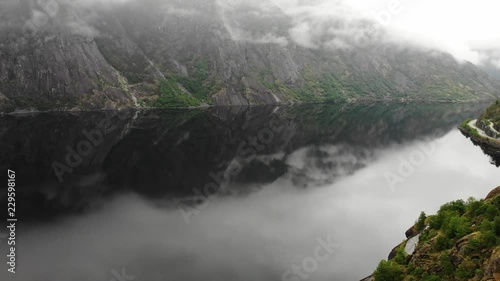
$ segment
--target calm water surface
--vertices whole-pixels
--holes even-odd
[[[386,258],[390,250],[404,239],[404,234],[422,211],[432,214],[445,202],[472,196],[481,198],[500,183],[500,173],[481,150],[460,134],[456,127],[465,118],[477,116],[486,104],[376,104],[372,105],[334,105],[287,107],[238,108],[66,114],[47,114],[0,117],[1,164],[17,171],[18,181],[18,263],[16,276],[0,271],[1,280],[74,280],[118,280],[116,274],[127,273],[123,280],[197,280],[282,280],[285,273],[285,280],[358,280],[370,274],[381,259]],[[321,261],[314,257],[316,249],[325,243],[335,244],[331,252],[321,248]],[[1,243],[2,254],[6,251],[6,243]]]

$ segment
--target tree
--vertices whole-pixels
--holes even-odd
[[[422,231],[425,227],[425,222],[427,217],[425,213],[426,212],[421,212],[421,213],[416,223],[416,227],[417,231],[418,232]]]
[[[403,270],[401,268],[397,263],[389,261],[382,260],[379,264],[374,274],[375,281],[402,281],[404,278]]]

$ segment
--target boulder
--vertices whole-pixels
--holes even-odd
[[[418,231],[416,225],[414,225],[408,229],[405,233],[406,237],[409,239],[417,235],[418,235]]]
[[[500,195],[500,186],[496,188],[489,193],[485,199],[486,200],[490,200]]]

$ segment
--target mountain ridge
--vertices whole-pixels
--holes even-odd
[[[261,1],[259,5],[230,4],[226,1],[172,1],[150,0],[139,2],[130,1],[112,8],[97,11],[75,8],[64,2],[59,3],[57,11],[50,11],[31,0],[22,0],[15,4],[1,4],[0,21],[4,24],[0,31],[0,67],[0,111],[7,112],[23,109],[56,110],[116,109],[134,107],[165,107],[175,106],[287,104],[293,103],[367,99],[378,100],[465,100],[492,99],[500,96],[500,83],[469,63],[459,64],[450,55],[439,52],[379,42],[380,30],[373,28],[356,38],[329,34],[313,41],[319,45],[336,44],[343,46],[335,48],[303,46],[291,38],[294,20],[269,1]],[[363,20],[347,23],[339,19],[332,19],[325,27],[341,29],[350,24],[364,27],[370,23]]]

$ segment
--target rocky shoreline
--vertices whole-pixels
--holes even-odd
[[[401,267],[397,273],[389,273],[387,268],[380,270],[383,260],[376,272],[360,281],[374,281],[378,280],[385,281],[386,279],[375,278],[377,271],[382,272],[385,276],[392,275],[390,280],[442,280],[443,276],[450,279],[443,280],[466,280],[487,281],[500,280],[500,247],[496,241],[490,246],[481,247],[476,245],[484,235],[484,226],[486,218],[484,218],[480,226],[473,224],[463,237],[457,237],[455,242],[443,248],[436,247],[444,233],[437,234],[432,238],[430,233],[437,231],[433,227],[434,219],[442,215],[445,209],[455,208],[457,203],[462,203],[464,207],[463,212],[459,218],[475,216],[471,212],[477,212],[474,206],[496,206],[498,212],[500,200],[500,186],[491,191],[484,200],[464,202],[460,200],[443,205],[437,215],[425,218],[424,231],[418,231],[418,222],[405,232],[407,239],[393,249],[389,254],[387,263],[394,263],[390,266]],[[413,252],[406,255],[401,255],[402,246],[412,242],[414,237],[423,236],[422,241],[416,243],[416,247]],[[471,276],[464,278],[465,269],[472,271]],[[471,270],[474,261],[482,261],[476,267]],[[498,221],[498,214],[492,216]],[[493,231],[498,227],[494,224]],[[452,272],[447,274],[442,273],[446,271]],[[498,232],[495,238],[498,242]]]

